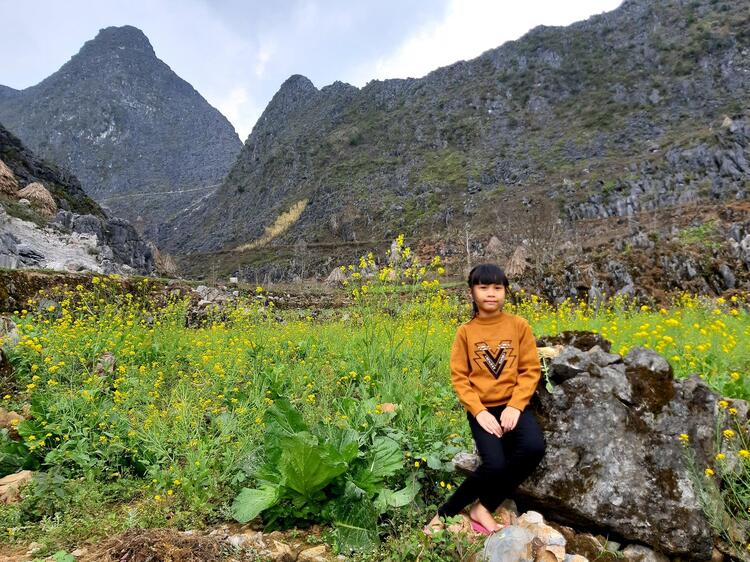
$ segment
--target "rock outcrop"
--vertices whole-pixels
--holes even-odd
[[[155,265],[152,250],[127,221],[109,216],[84,194],[76,178],[41,160],[25,148],[19,140],[0,125],[0,157],[5,160],[3,176],[7,183],[23,181],[29,183],[22,189],[12,193],[8,191],[0,205],[0,267],[12,269],[28,267],[69,271],[92,271],[100,273],[153,273]],[[13,216],[6,210],[6,206],[18,216]],[[28,209],[21,205],[26,200]]]
[[[518,501],[531,503],[563,522],[579,527],[598,529],[614,536],[649,545],[668,554],[696,560],[709,560],[713,544],[711,531],[698,503],[685,460],[680,434],[687,433],[698,452],[698,462],[706,464],[711,456],[716,415],[716,397],[697,376],[675,381],[669,363],[655,352],[644,348],[633,348],[624,358],[595,346],[585,350],[567,346],[551,363],[549,375],[554,385],[551,394],[541,384],[532,404],[545,431],[547,454],[533,475],[518,488]]]
[[[9,216],[0,205],[0,267],[8,269],[36,268],[63,271],[89,271],[98,273],[143,274],[154,273],[154,260],[150,249],[127,222],[120,219],[104,219],[91,215],[78,215],[61,210],[57,221],[42,229],[33,223]]]

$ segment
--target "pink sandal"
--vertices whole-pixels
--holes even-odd
[[[474,531],[484,535],[491,535],[494,531],[489,530],[476,520],[470,519],[471,529]]]

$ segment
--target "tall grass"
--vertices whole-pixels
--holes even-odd
[[[266,305],[265,289],[210,314],[203,327],[186,327],[188,301],[156,297],[145,279],[131,293],[121,293],[115,278],[97,277],[91,292],[79,286],[55,295],[42,294],[14,316],[22,341],[8,352],[15,370],[15,385],[1,390],[3,408],[19,410],[29,403],[32,417],[18,426],[22,441],[14,446],[7,435],[2,435],[0,467],[5,474],[23,466],[38,468],[69,482],[76,478],[106,488],[126,481],[128,493],[106,498],[109,511],[135,504],[152,521],[196,526],[227,517],[227,506],[261,461],[265,412],[279,396],[292,401],[307,422],[339,425],[362,431],[380,422],[403,436],[404,476],[419,478],[423,490],[410,510],[394,510],[382,524],[397,527],[416,512],[420,518],[446,497],[455,482],[447,462],[457,450],[471,448],[471,436],[460,405],[451,386],[448,359],[457,324],[470,318],[470,302],[446,294],[439,283],[443,269],[438,257],[421,266],[399,238],[389,267],[378,267],[370,254],[348,268],[341,288],[355,297],[355,305],[321,320],[291,312],[279,312]],[[566,301],[555,308],[534,295],[524,293],[505,310],[528,319],[536,336],[568,330],[593,330],[613,341],[613,351],[623,354],[636,345],[651,348],[668,357],[678,378],[696,372],[721,396],[746,399],[750,396],[747,298],[713,299],[681,294],[670,307],[656,310],[622,299],[613,299],[594,309],[583,302]],[[51,502],[49,508],[40,508],[37,501],[0,509],[0,528],[12,529],[4,541],[38,540],[41,529],[64,528],[67,534],[50,534],[46,539],[56,546],[75,537],[65,523],[83,517],[81,503]],[[738,481],[746,498],[750,493],[745,471]],[[377,422],[395,404],[395,414]],[[55,302],[39,310],[40,299]],[[137,517],[119,525],[139,525]],[[103,526],[98,532],[107,533],[115,527]]]

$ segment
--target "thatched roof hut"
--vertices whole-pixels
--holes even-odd
[[[47,218],[53,218],[57,212],[57,206],[54,199],[48,190],[40,183],[34,182],[17,192],[17,197],[28,199],[41,215]]]
[[[18,182],[14,174],[1,159],[0,162],[0,193],[9,194],[15,196],[18,190],[19,186]]]
[[[524,273],[528,263],[527,261],[528,251],[526,247],[521,245],[516,248],[506,268],[506,273],[509,277],[514,278],[520,277]]]
[[[331,285],[338,284],[347,278],[345,274],[339,267],[335,267],[331,272],[327,278],[326,277],[325,283]]]

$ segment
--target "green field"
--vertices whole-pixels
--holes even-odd
[[[3,432],[0,444],[0,477],[24,467],[42,471],[28,488],[22,503],[0,507],[1,544],[16,545],[39,541],[48,553],[101,539],[133,527],[203,528],[219,522],[260,516],[268,529],[324,525],[324,538],[335,552],[358,551],[405,560],[424,546],[420,529],[460,479],[447,463],[457,451],[471,449],[471,436],[462,409],[451,387],[447,361],[457,324],[469,319],[470,303],[447,294],[440,285],[441,263],[436,259],[424,267],[408,264],[375,271],[371,256],[347,270],[348,282],[339,289],[354,295],[354,306],[332,310],[274,310],[263,287],[232,305],[212,311],[200,327],[186,327],[187,300],[155,297],[149,279],[143,279],[131,293],[122,293],[115,278],[95,277],[92,291],[75,286],[57,294],[41,294],[13,317],[21,336],[19,344],[7,350],[15,375],[3,382],[2,408],[18,411],[30,404],[30,418],[17,425],[18,441]],[[669,359],[678,378],[697,372],[716,392],[731,398],[748,399],[750,354],[747,300],[742,296],[720,299],[680,295],[670,307],[656,309],[621,300],[607,302],[597,310],[577,301],[554,306],[523,292],[505,310],[528,318],[536,337],[572,329],[597,331],[612,341],[612,351],[623,354],[634,346],[651,347]],[[446,554],[456,545],[444,544]]]

